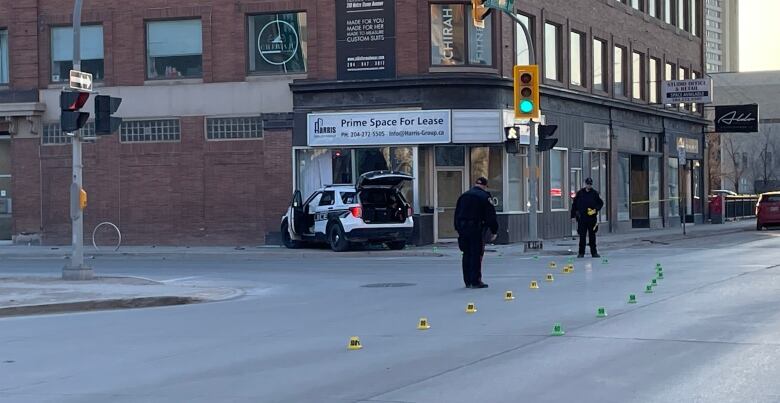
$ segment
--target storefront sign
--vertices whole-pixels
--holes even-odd
[[[759,107],[757,103],[750,105],[741,105],[715,106],[715,131],[719,133],[738,132],[758,132],[759,114]]]
[[[250,48],[249,71],[253,73],[300,73],[306,71],[305,48],[306,39],[305,35],[306,17],[305,13],[287,13],[283,14],[265,14],[248,17],[249,30],[253,35],[252,45]]]
[[[336,8],[337,49],[338,80],[395,78],[395,0],[336,0]]]
[[[449,110],[431,110],[429,111],[403,111],[352,113],[312,113],[308,115],[308,146],[365,146],[415,144],[442,144],[451,142],[451,115]]]
[[[703,78],[686,80],[677,80],[663,81],[662,104],[687,103],[712,103],[712,80],[708,77]]]

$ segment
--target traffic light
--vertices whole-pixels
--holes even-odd
[[[110,116],[117,111],[121,103],[122,99],[108,96],[106,95],[99,95],[95,97],[95,130],[96,134],[114,134],[118,129],[122,122],[121,118]]]
[[[519,144],[519,135],[518,131],[516,127],[504,127],[505,133],[505,139],[504,143],[505,145],[505,149],[508,154],[515,154],[519,153],[520,149]]]
[[[515,119],[540,119],[539,101],[540,99],[539,86],[539,70],[538,65],[518,65],[514,67],[514,92],[515,114]]]
[[[551,138],[559,126],[556,125],[538,125],[538,132],[537,151],[542,152],[551,150],[558,142],[558,138]]]
[[[471,0],[472,6],[472,15],[473,25],[477,28],[485,29],[485,20],[493,10],[489,8],[484,5],[486,0]]]
[[[79,112],[88,99],[90,94],[87,92],[82,92],[62,91],[60,96],[61,118],[60,123],[62,132],[73,133],[84,127],[89,117],[89,112]]]

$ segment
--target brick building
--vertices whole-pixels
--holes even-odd
[[[528,63],[528,50],[513,20],[493,12],[483,30],[471,25],[469,1],[240,0],[229,3],[203,0],[141,0],[134,2],[84,1],[81,68],[94,74],[98,92],[124,98],[118,114],[126,120],[117,135],[102,137],[84,147],[84,186],[90,196],[85,233],[104,220],[117,224],[129,244],[222,244],[271,242],[279,230],[279,220],[295,187],[308,192],[325,183],[352,183],[359,174],[369,169],[388,168],[410,171],[417,178],[407,192],[416,212],[418,244],[451,237],[452,200],[477,176],[489,176],[504,230],[499,241],[514,242],[525,237],[528,169],[525,154],[509,155],[502,150],[503,128],[512,119],[512,65]],[[701,32],[702,0],[533,0],[516,2],[519,16],[528,22],[545,77],[541,107],[548,124],[558,124],[559,147],[541,158],[541,236],[554,237],[571,234],[568,196],[590,175],[607,199],[602,228],[618,231],[630,228],[672,226],[679,222],[678,200],[686,200],[689,221],[702,221],[702,119],[695,107],[658,105],[661,79],[697,77],[703,69]],[[70,0],[0,0],[0,154],[0,201],[0,238],[39,239],[48,244],[69,242],[68,195],[71,150],[58,127],[58,94],[70,65]],[[369,138],[334,139],[329,121],[355,128],[381,119],[385,126],[364,131]],[[676,143],[685,144],[687,161],[678,165]]]

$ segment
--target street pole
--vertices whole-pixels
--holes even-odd
[[[543,244],[539,241],[538,230],[538,194],[537,161],[536,139],[538,123],[531,119],[529,123],[529,148],[528,152],[529,168],[529,211],[528,215],[529,219],[529,227],[528,240],[526,243],[526,249],[541,249]],[[529,32],[525,25],[517,16],[510,12],[504,12],[518,25],[519,25],[524,33],[529,51],[529,64],[535,65],[536,61],[534,45]]]
[[[62,279],[67,280],[91,280],[94,276],[92,269],[84,264],[83,241],[83,212],[79,207],[80,192],[83,184],[82,147],[79,131],[70,134],[72,141],[72,171],[73,181],[71,187],[71,198],[72,242],[72,252],[70,263],[63,268]],[[82,0],[74,0],[73,21],[73,70],[80,71],[80,35]]]

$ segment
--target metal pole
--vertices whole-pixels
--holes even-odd
[[[92,269],[84,265],[83,240],[83,211],[79,208],[72,208],[71,214],[72,224],[72,253],[70,264],[64,267],[62,275],[64,280],[88,280],[94,277]],[[83,184],[82,169],[82,146],[79,132],[70,133],[72,141],[72,173],[73,179],[71,195],[71,206],[78,206],[80,193]],[[73,19],[73,70],[80,71],[80,35],[82,0],[75,0],[74,4]]]
[[[539,241],[538,236],[538,222],[537,218],[538,202],[538,197],[537,192],[538,188],[537,181],[538,181],[537,174],[539,171],[537,168],[537,162],[536,137],[537,125],[535,121],[530,121],[529,148],[529,205],[529,245],[531,249],[535,249],[539,246],[535,244]]]

